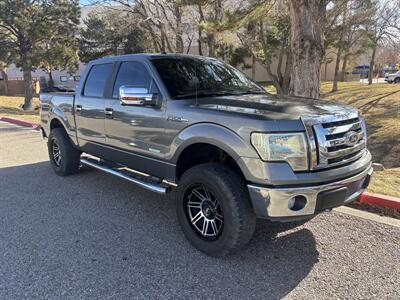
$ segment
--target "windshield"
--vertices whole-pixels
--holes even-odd
[[[234,95],[260,93],[265,93],[265,90],[249,79],[244,74],[232,67],[220,61],[212,59],[205,59],[186,57],[168,57],[164,58],[155,58],[151,60],[169,92],[171,97],[177,99],[185,98],[198,97],[225,95]]]

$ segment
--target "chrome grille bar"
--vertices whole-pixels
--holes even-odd
[[[323,128],[323,126],[321,126],[321,129],[324,134],[327,135],[342,134],[347,132],[351,130],[353,130],[353,131],[361,128],[361,126],[360,122],[359,122],[351,124],[339,126],[337,127]]]
[[[310,169],[312,170],[328,168],[345,164],[359,159],[366,151],[366,132],[365,125],[356,111],[341,115],[307,116],[301,118],[304,124],[309,142]]]
[[[326,157],[329,159],[332,158],[336,158],[350,154],[361,150],[366,147],[364,139],[363,141],[362,139],[359,143],[354,146],[348,148],[335,151],[329,152],[326,153]]]

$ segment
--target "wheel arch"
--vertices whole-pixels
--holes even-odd
[[[48,130],[50,135],[51,130],[55,128],[61,128],[66,132],[74,146],[78,146],[74,133],[68,128],[70,128],[67,118],[63,118],[62,115],[52,113],[52,116],[50,120]]]
[[[190,127],[181,132],[177,137],[174,144],[175,150],[172,160],[176,165],[175,172],[175,177],[178,181],[180,176],[189,168],[201,163],[212,162],[221,162],[236,170],[244,178],[247,170],[244,170],[237,162],[239,158],[244,156],[249,157],[258,157],[257,154],[250,144],[245,142],[239,135],[229,129],[219,125],[206,123],[207,124],[198,124]]]

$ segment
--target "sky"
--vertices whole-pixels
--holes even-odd
[[[88,0],[80,0],[80,4],[82,5],[86,5],[89,4],[90,1]]]

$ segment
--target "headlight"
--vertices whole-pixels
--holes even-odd
[[[296,171],[301,171],[308,170],[308,159],[306,139],[304,133],[282,133],[276,134],[256,133],[251,134],[251,142],[260,156],[265,161],[284,161],[288,162],[292,169]]]
[[[367,142],[367,129],[365,120],[361,115],[360,113],[359,118],[361,122],[361,127],[364,134],[364,138],[366,144]]]

